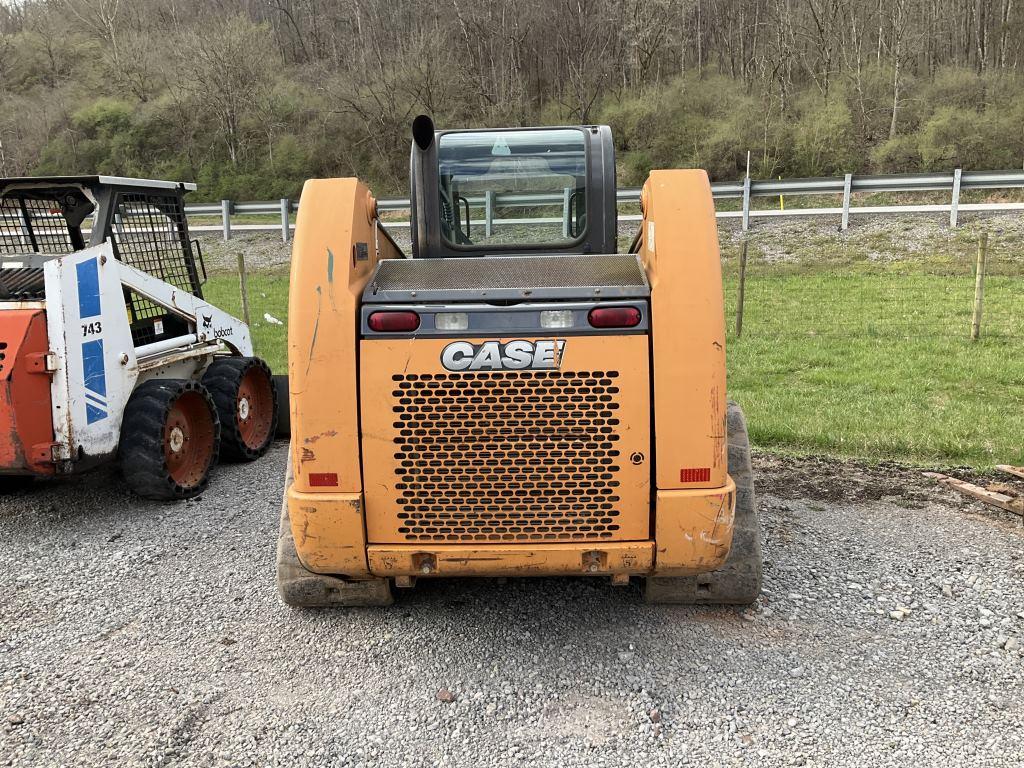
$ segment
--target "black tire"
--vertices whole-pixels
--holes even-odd
[[[290,438],[290,408],[288,375],[274,375],[273,378],[277,392],[278,404],[278,419],[276,431],[277,438]]]
[[[266,453],[275,436],[278,420],[278,394],[269,367],[263,360],[253,357],[228,357],[215,359],[203,376],[203,383],[210,391],[221,422],[221,459],[233,461],[253,461]]]
[[[727,415],[728,451],[728,471],[736,485],[736,505],[732,546],[724,565],[716,571],[689,577],[650,577],[645,582],[645,600],[652,603],[705,604],[729,604],[744,605],[754,603],[761,591],[763,563],[760,531],[754,487],[749,438],[744,415],[739,405],[729,401]]]
[[[217,462],[220,437],[220,423],[212,397],[201,382],[175,379],[158,379],[145,382],[135,389],[126,406],[122,423],[119,456],[125,481],[133,491],[144,498],[160,500],[184,499],[196,496],[206,488],[212,468]]]

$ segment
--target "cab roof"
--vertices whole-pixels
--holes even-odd
[[[133,187],[155,189],[171,189],[180,190],[184,192],[195,191],[197,187],[196,183],[99,175],[67,175],[65,176],[37,176],[0,178],[0,189],[10,186],[28,184],[74,185],[92,186]]]

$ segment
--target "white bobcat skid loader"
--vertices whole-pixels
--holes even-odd
[[[9,486],[18,479],[82,471],[118,457],[127,483],[140,495],[150,498],[184,498],[201,493],[219,457],[250,461],[266,453],[277,425],[277,392],[266,364],[254,356],[248,326],[202,299],[197,242],[190,242],[181,197],[192,185],[97,176],[0,179],[0,482]]]

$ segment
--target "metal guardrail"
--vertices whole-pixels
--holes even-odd
[[[1024,203],[998,203],[960,204],[961,192],[972,190],[1024,188],[1024,171],[979,171],[965,172],[957,169],[947,173],[853,176],[776,180],[758,180],[746,178],[738,182],[718,182],[711,185],[715,200],[742,199],[742,209],[734,211],[718,211],[717,216],[723,218],[741,218],[743,230],[749,229],[750,218],[835,215],[841,217],[841,229],[847,229],[853,214],[949,213],[950,226],[957,227],[959,211],[1024,211]],[[298,210],[298,203],[286,198],[275,202],[233,202],[225,199],[219,203],[185,205],[187,216],[221,216],[221,225],[190,225],[191,231],[220,231],[225,239],[230,239],[233,231],[279,231],[286,243],[294,226],[290,222],[291,214]],[[489,234],[494,226],[567,223],[568,217],[568,195],[561,193],[488,196],[469,199],[471,208],[484,209],[481,223]],[[852,196],[858,193],[949,192],[949,204],[874,206],[851,206]],[[798,195],[842,195],[839,207],[760,210],[751,209],[751,199],[757,197],[783,197]],[[535,208],[539,206],[562,207],[562,217],[498,218],[493,215],[498,208]],[[378,211],[391,213],[409,210],[409,199],[378,200]],[[236,215],[276,216],[279,223],[243,224],[231,222]],[[618,189],[618,203],[639,203],[640,189]],[[396,229],[409,227],[409,221],[388,221],[385,226]],[[619,215],[620,222],[639,221],[642,217],[637,214]]]

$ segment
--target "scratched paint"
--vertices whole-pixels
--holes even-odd
[[[317,339],[319,327],[321,308],[321,299],[322,295],[321,288],[318,284],[315,289],[317,296],[317,311],[311,336],[311,340],[307,360],[306,375],[308,376],[313,360],[313,354]]]
[[[335,437],[339,434],[337,430],[328,430],[321,433],[308,437],[304,438],[303,442],[307,444],[313,444],[325,437]]]

